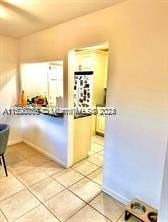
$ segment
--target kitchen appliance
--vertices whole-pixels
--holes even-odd
[[[75,108],[79,108],[92,107],[92,103],[93,85],[93,71],[79,71],[74,73],[74,106]]]

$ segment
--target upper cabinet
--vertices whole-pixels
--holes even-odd
[[[75,62],[75,71],[92,71],[94,70],[94,66],[95,62],[94,54],[90,52],[78,52],[76,53]]]

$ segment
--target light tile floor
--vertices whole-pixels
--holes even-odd
[[[76,222],[124,222],[124,205],[101,191],[102,179],[103,153],[104,151],[103,146],[104,142],[102,137],[96,136],[92,138],[92,146],[88,158],[76,164],[72,167],[68,169],[65,169],[30,147],[23,143],[11,146],[7,148],[6,157],[9,176],[5,178],[3,168],[0,165],[0,222],[57,222],[61,221]],[[128,221],[135,222],[135,217]]]

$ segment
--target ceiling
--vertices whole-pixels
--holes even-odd
[[[120,2],[124,0],[0,0],[0,34],[3,35],[13,37],[21,37],[53,26],[90,13],[99,10],[112,6],[112,5]]]

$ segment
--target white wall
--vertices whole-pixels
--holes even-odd
[[[37,115],[33,117],[32,116],[28,117],[23,117],[23,141],[27,143],[35,148],[39,149],[39,151],[45,154],[62,165],[66,167],[67,165],[67,138],[66,134],[67,126],[64,118],[57,118],[45,115],[41,115],[37,116]]]
[[[167,150],[165,164],[164,173],[162,185],[162,190],[160,207],[159,218],[159,222],[167,222],[168,220],[168,191],[167,193],[168,185],[168,142],[167,145]]]
[[[28,97],[29,95],[29,99],[30,99],[38,95],[46,95],[48,98],[48,75],[49,63],[47,62],[45,63],[36,63],[26,64],[22,64],[20,68],[21,82],[22,91],[23,89]]]
[[[66,118],[57,118],[45,115],[41,115],[29,116],[22,116],[22,121],[23,141],[29,145],[37,149],[42,153],[46,155],[50,158],[56,161],[65,167],[67,167],[67,127]],[[44,95],[49,93],[48,88],[48,76],[49,62],[41,62],[39,63],[33,63],[21,64],[21,81],[22,89],[25,90],[26,95],[27,95],[31,98],[37,95],[37,91],[40,95]],[[62,88],[59,86],[61,90]],[[61,91],[58,93],[62,93]],[[55,100],[56,103],[56,97]],[[62,65],[61,68],[62,70]]]
[[[20,61],[55,59],[62,59],[67,53],[69,49],[88,45],[89,44],[109,41],[109,72],[107,96],[107,106],[116,106],[119,113],[117,117],[109,117],[106,124],[104,174],[104,178],[103,189],[124,202],[136,197],[141,199],[154,207],[158,207],[160,202],[161,182],[163,173],[166,145],[166,94],[167,56],[166,51],[168,36],[168,16],[167,12],[168,8],[168,2],[164,1],[153,1],[143,0],[139,1],[127,1],[109,8],[68,22],[23,38],[20,41]]]
[[[9,143],[20,141],[22,137],[22,133],[20,128],[21,122],[20,118],[11,116],[4,116],[2,115],[5,108],[6,107],[8,108],[16,104],[18,100],[18,40],[2,36],[0,36],[0,123],[7,123],[9,124],[11,128],[9,140]]]

